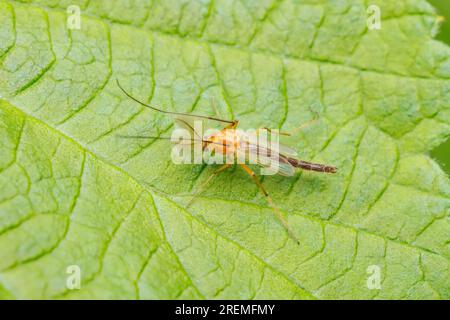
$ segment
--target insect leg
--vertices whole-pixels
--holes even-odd
[[[216,117],[222,117],[219,110],[214,96],[213,95],[210,99],[211,107],[212,107]],[[232,120],[228,122],[231,123],[224,128],[225,129],[235,129],[237,126],[239,121],[237,120]]]
[[[304,129],[308,127],[317,121],[317,119],[312,119],[304,123],[298,127],[293,129],[289,132],[288,132],[285,134],[291,136]]]
[[[291,136],[311,125],[317,121],[319,117],[319,114],[310,108],[310,111],[314,114],[314,118],[304,123],[288,132],[283,132],[279,131],[275,132],[280,135],[289,136]],[[264,128],[258,129],[258,131],[265,130],[269,133],[273,132],[272,131],[271,129],[267,127],[262,127]]]
[[[207,186],[212,180],[216,175],[225,170],[232,165],[230,164],[223,164],[223,165],[214,171],[203,184],[199,187],[198,191],[194,193],[192,198],[189,201],[187,205],[188,208],[192,203],[196,196],[197,196],[202,193]]]
[[[312,119],[304,123],[298,127],[295,128],[288,132],[276,131],[274,133],[285,136],[291,136],[311,125],[317,121],[317,119]],[[266,130],[268,133],[272,133],[272,131],[271,129],[267,127],[263,127],[263,128],[258,129],[258,131]]]
[[[299,127],[295,128],[286,134],[290,136],[308,127],[319,120],[319,114],[310,107],[310,111],[314,114],[314,118],[300,125]]]
[[[248,166],[244,164],[240,164],[240,165],[246,173],[250,175],[260,190],[261,192],[266,198],[269,204],[272,208],[273,209],[275,214],[280,221],[283,226],[286,230],[289,236],[298,244],[300,243],[296,236],[294,235],[292,231],[289,227],[287,222],[282,215],[279,209],[275,205],[272,199],[264,187],[260,180],[256,175]]]
[[[263,127],[263,128],[258,129],[258,134],[259,132],[260,131],[265,130],[269,133],[272,133],[272,129],[271,129],[267,127]],[[289,136],[292,134],[285,132],[275,131],[277,132],[273,132],[279,135],[282,135]]]
[[[214,96],[213,95],[210,99],[210,103],[212,107],[215,114],[215,116],[220,117],[221,117],[221,115],[217,107],[216,101]]]

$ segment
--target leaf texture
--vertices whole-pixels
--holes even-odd
[[[444,141],[450,133],[450,48],[432,39],[438,27],[434,9],[425,1],[371,1],[382,9],[382,30],[366,30],[367,1],[273,0],[134,1],[38,0],[32,1],[0,1],[0,297],[13,298],[272,299],[450,299],[450,184],[447,176],[426,153]],[[171,120],[126,99],[114,82],[116,78],[138,98],[168,110],[212,114],[210,100],[213,96],[223,117],[240,119],[242,127],[273,127],[288,131],[320,114],[319,121],[284,142],[298,151],[301,158],[336,165],[340,172],[334,176],[300,171],[295,177],[264,177],[264,183],[300,241],[299,247],[289,238],[250,179],[238,169],[224,172],[188,209],[185,194],[193,193],[214,170],[209,166],[172,164],[168,141],[120,139],[119,135],[168,134],[172,127]],[[66,7],[77,3],[82,11],[80,30],[68,30]],[[82,277],[81,290],[69,290],[66,285],[69,265],[79,265]],[[375,265],[381,269],[381,289],[372,290],[367,287],[368,267]]]

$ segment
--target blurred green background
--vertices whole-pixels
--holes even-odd
[[[437,39],[442,41],[449,45],[450,45],[450,0],[429,0],[430,3],[436,8],[439,15],[445,17],[445,21],[441,27],[440,32],[437,36]],[[436,148],[431,152],[431,156],[438,161],[445,171],[450,175],[450,139],[447,139],[447,141]]]

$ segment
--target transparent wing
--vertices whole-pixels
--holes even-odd
[[[293,149],[284,145],[280,144],[279,144],[278,148],[278,152],[283,155],[293,157],[297,156],[297,152]],[[279,134],[285,135],[287,134],[282,133],[278,132],[280,131],[275,131],[268,128],[262,128],[257,130],[257,134],[258,136],[262,134],[264,131],[268,134],[276,134],[281,135]]]
[[[271,159],[271,161],[278,161],[278,174],[285,176],[293,176],[295,173],[295,168],[288,162],[283,158],[278,159]],[[274,165],[276,164],[274,163],[273,163]]]
[[[257,165],[267,168],[271,167],[278,170],[277,173],[284,176],[293,176],[295,173],[295,168],[289,163],[285,157],[278,152],[265,147],[262,147],[255,144],[247,143],[241,144],[238,152],[241,152],[241,157],[245,152],[246,159],[252,161],[250,160],[255,160]]]
[[[286,156],[292,157],[296,157],[298,155],[296,151],[296,150],[293,149],[284,145],[280,144],[279,145],[279,153]]]
[[[179,128],[187,130],[192,138],[201,140],[203,135],[203,123],[204,122],[199,119],[197,120],[196,118],[192,117],[180,116],[178,115],[174,117],[174,120],[177,128]]]

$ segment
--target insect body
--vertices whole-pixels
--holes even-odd
[[[274,147],[266,143],[262,144],[259,140],[244,132],[237,129],[238,124],[238,120],[228,120],[207,116],[165,111],[144,103],[135,98],[125,91],[117,80],[118,87],[130,98],[141,105],[156,111],[174,116],[176,121],[195,135],[188,139],[191,144],[201,144],[201,150],[228,157],[247,160],[252,157],[260,167],[270,167],[274,165],[277,168],[276,173],[284,176],[294,176],[296,168],[325,173],[335,173],[338,169],[333,166],[304,161],[296,158],[296,152],[289,147],[279,144]],[[236,162],[253,180],[272,208],[277,217],[292,239],[299,243],[283,216],[258,177],[252,169],[244,162]],[[224,124],[224,126],[221,130],[205,136],[195,130],[188,119],[212,120]],[[215,176],[234,164],[227,161],[212,173],[205,181],[194,195],[188,205],[193,201],[194,197],[202,192]],[[172,139],[167,137],[145,136],[125,136],[128,138],[139,138]],[[267,128],[263,128],[256,131],[257,137],[261,132],[270,133],[273,132]],[[280,135],[291,135],[286,133],[277,133]]]

